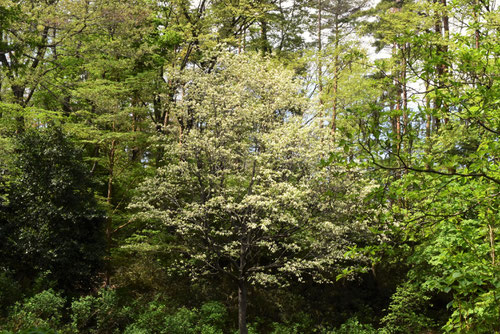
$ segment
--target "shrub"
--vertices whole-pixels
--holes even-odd
[[[214,301],[206,303],[201,306],[200,311],[200,324],[203,334],[215,333],[217,331],[211,332],[212,329],[222,329],[227,327],[228,316],[226,307],[222,303]]]
[[[334,330],[328,333],[333,334],[350,334],[354,333],[359,334],[375,334],[379,332],[375,329],[371,326],[373,325],[360,323],[356,317],[349,319],[337,329]]]
[[[9,272],[0,272],[0,316],[6,316],[7,308],[14,304],[21,299],[21,288],[17,282],[12,278]]]
[[[155,301],[149,304],[145,312],[139,315],[135,322],[127,327],[124,334],[134,334],[138,333],[145,334],[200,334],[218,334],[223,333],[223,329],[227,327],[227,311],[224,305],[218,302],[209,302],[202,305],[200,309],[195,308],[189,309],[184,307],[179,309],[174,314],[168,314],[166,306]]]
[[[54,330],[50,329],[32,328],[28,328],[30,329],[21,330],[16,332],[16,334],[56,334],[58,333]],[[2,331],[4,332],[0,332],[0,334],[13,334],[13,332],[7,331]]]
[[[420,333],[435,326],[432,320],[425,314],[431,298],[416,286],[410,283],[405,283],[398,288],[391,298],[391,302],[389,306],[388,313],[382,320],[385,325],[383,331],[387,333]]]
[[[166,309],[166,306],[156,301],[154,301],[149,303],[144,312],[139,315],[134,323],[128,326],[125,331],[125,334],[137,334],[160,333],[164,333],[164,327],[165,319],[168,313]]]
[[[53,328],[58,328],[61,324],[62,314],[64,309],[65,299],[60,294],[55,292],[51,289],[40,292],[32,297],[28,298],[22,303],[16,303],[13,311],[8,320],[8,328],[15,331],[32,328],[48,329]]]
[[[133,313],[130,307],[122,305],[116,290],[110,290],[106,289],[100,291],[98,296],[86,296],[74,301],[71,306],[71,326],[74,331],[90,333],[121,333],[128,324],[132,322],[133,317]]]

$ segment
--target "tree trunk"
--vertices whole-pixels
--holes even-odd
[[[476,0],[475,3],[475,7],[473,11],[474,15],[474,20],[477,26],[479,26],[479,9],[480,3],[479,5],[479,0]],[[480,43],[480,30],[477,28],[476,27],[474,36],[475,40],[475,48],[478,49],[479,49]]]
[[[495,238],[494,229],[492,225],[490,224],[488,224],[489,232],[489,236],[491,249],[490,252],[492,261],[492,265],[495,266],[496,262],[495,255]]]
[[[321,59],[322,43],[322,0],[318,0],[318,19],[317,24],[318,46],[318,60],[317,65],[318,69],[317,70],[318,82],[319,102],[320,106],[319,115],[320,122],[319,125],[321,129],[323,126],[323,102],[322,93],[323,89],[322,78],[322,63]]]
[[[425,153],[429,155],[431,152],[431,136],[432,122],[431,107],[431,103],[429,95],[427,94],[425,98],[426,100],[426,125],[425,132],[426,144]],[[428,91],[430,86],[430,83],[428,77],[426,80],[426,91]],[[425,167],[426,169],[430,169],[431,168],[430,164],[426,161]]]
[[[331,128],[333,141],[335,141],[336,129],[337,108],[338,100],[337,95],[338,97],[338,87],[339,65],[339,44],[340,40],[339,21],[338,15],[336,13],[335,18],[335,48],[334,67],[334,71],[333,94],[332,117],[332,121]]]
[[[403,135],[407,134],[409,132],[408,125],[409,127],[408,108],[408,99],[407,76],[407,62],[406,58],[408,53],[409,43],[403,44],[402,57],[402,62],[403,62],[401,79],[402,83],[401,82],[402,90],[402,98],[403,120]]]
[[[393,81],[396,88],[396,98],[395,109],[397,112],[394,118],[393,122],[394,126],[394,130],[396,135],[397,144],[396,144],[398,155],[401,148],[401,129],[400,118],[399,114],[401,110],[401,102],[402,90],[400,81],[401,77],[400,70],[401,69],[397,68],[394,77]],[[394,43],[393,48],[393,52],[392,50],[393,56],[397,56],[399,47],[397,43]]]
[[[410,126],[408,112],[408,98],[407,75],[407,55],[409,58],[409,43],[404,43],[402,47],[402,70],[401,77],[402,99],[403,121],[402,136],[402,140],[404,140],[405,150],[407,154],[407,163],[410,164],[411,163],[412,141],[412,137],[410,131]],[[405,166],[405,175],[408,174],[408,170]]]
[[[441,2],[443,6],[443,16],[442,20],[443,24],[443,39],[444,39],[446,43],[448,43],[449,37],[449,18],[447,12],[447,1],[445,0],[441,0]],[[449,107],[448,105],[445,101],[443,104],[443,110],[445,113],[444,120],[444,124],[448,124],[449,120],[448,116],[449,112]],[[442,65],[442,75],[444,75],[449,72],[448,71],[448,66],[445,60]],[[446,54],[448,53],[448,44],[443,45],[443,53]],[[442,85],[442,83],[439,84]]]
[[[246,278],[241,278],[238,283],[238,314],[239,334],[248,334],[247,321],[247,284]]]
[[[399,114],[401,110],[401,98],[402,94],[401,79],[401,74],[399,66],[399,61],[398,59],[396,69],[393,75],[393,82],[396,89],[396,99],[395,108],[397,112],[393,119],[393,130],[395,133],[397,142],[395,146],[398,156],[401,148],[401,129],[400,118]],[[397,59],[400,47],[400,45],[395,41],[392,48],[392,55]],[[400,8],[396,6],[391,9],[395,13],[400,11]],[[399,0],[395,0],[397,6],[400,2]]]
[[[331,129],[333,141],[335,141],[336,129],[337,108],[338,101],[337,97],[338,91],[338,60],[338,55],[335,56],[335,61],[333,89],[333,93],[332,114],[332,120]]]
[[[107,287],[110,285],[111,267],[111,260],[112,232],[112,221],[111,204],[113,183],[115,158],[116,142],[115,140],[112,140],[111,147],[109,155],[109,167],[108,178],[107,197],[106,201],[108,206],[109,213],[106,222],[106,264],[105,279],[105,283]],[[114,123],[113,125],[113,131],[114,129]]]
[[[25,88],[20,86],[14,85],[11,88],[13,92],[16,104],[23,108],[25,107],[24,102],[24,98]],[[20,134],[24,132],[25,128],[24,122],[24,118],[23,114],[20,114],[16,116],[16,133]]]
[[[444,69],[442,64],[436,64],[436,71],[437,75],[436,84],[437,85],[436,94],[440,88],[441,89],[443,73]],[[441,38],[443,37],[442,32],[442,28],[441,23],[442,19],[438,13],[436,13],[435,29],[435,33]],[[442,110],[442,101],[440,97],[439,97],[437,93],[434,102],[434,108],[437,110]],[[437,113],[439,114],[435,118],[435,131],[438,131],[440,126],[440,119],[441,113]],[[441,56],[443,52],[443,48],[438,44],[436,47],[436,51],[437,55]],[[435,4],[439,0],[434,0]]]
[[[243,29],[243,52],[247,51],[246,50],[246,29],[247,28]]]
[[[261,40],[262,46],[261,44],[262,50],[262,55],[265,55],[271,51],[269,45],[268,36],[268,28],[267,23],[263,18],[260,22],[261,28]]]
[[[246,269],[247,264],[246,262],[247,258],[248,246],[248,228],[246,222],[242,222],[240,240],[239,268],[238,277],[238,316],[239,334],[248,334],[247,321],[247,291],[248,285]],[[251,187],[249,187],[249,195],[251,192]]]

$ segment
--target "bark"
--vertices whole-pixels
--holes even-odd
[[[443,68],[442,64],[436,64],[437,81],[436,86],[437,86],[436,91],[437,92],[442,84],[442,80],[444,68]],[[439,17],[439,14],[436,14],[435,27],[435,33],[439,35],[440,38],[442,38],[442,25],[441,27],[442,18]],[[436,97],[434,101],[434,108],[437,110],[441,110],[443,105],[440,96],[439,98],[436,93]],[[437,44],[436,48],[436,52],[438,56],[442,56],[443,50],[441,46]],[[440,126],[440,119],[437,117],[435,117],[435,131],[438,131]],[[440,0],[434,0],[435,4]]]
[[[239,334],[248,334],[247,322],[246,317],[247,319],[247,283],[245,278],[242,278],[238,283],[238,314]]]
[[[22,107],[25,107],[24,100],[24,98],[25,88],[20,86],[14,85],[10,88],[12,89],[16,104],[17,104]],[[24,128],[24,117],[23,115],[20,115],[16,116],[16,133],[23,133],[25,129]]]
[[[319,114],[320,122],[319,124],[321,129],[323,126],[323,104],[322,93],[323,89],[322,78],[322,63],[321,59],[322,45],[322,21],[321,23],[322,17],[322,0],[318,0],[318,19],[317,24],[318,46],[318,62],[317,64],[318,68],[317,72],[318,80],[319,101],[320,107]]]
[[[476,0],[475,2],[474,15],[474,19],[476,24],[479,25],[479,17],[478,13],[479,9],[479,0]],[[478,28],[477,29],[476,27],[474,36],[475,40],[475,48],[478,49],[479,49],[480,43],[480,32]]]
[[[396,70],[396,72],[394,76],[394,83],[396,87],[396,99],[395,110],[398,111],[394,117],[393,121],[395,134],[396,134],[398,151],[399,151],[401,144],[401,125],[399,113],[401,110],[401,98],[402,92],[401,85],[399,81],[400,75],[399,70]],[[396,55],[397,53],[398,45],[394,42],[393,49],[393,54]]]
[[[405,150],[408,156],[408,163],[411,163],[412,142],[410,133],[408,111],[408,98],[407,75],[407,58],[409,55],[409,43],[404,43],[402,49],[402,61],[401,84],[402,95],[401,97],[402,101],[403,121],[402,137],[404,140]],[[405,168],[405,174],[408,174],[408,169]]]
[[[335,48],[334,67],[334,71],[333,94],[332,117],[332,121],[331,128],[333,141],[335,141],[336,129],[337,108],[338,100],[337,96],[338,94],[338,87],[339,65],[339,42],[340,38],[339,23],[339,19],[336,13],[335,20]]]
[[[441,2],[443,6],[443,10],[444,10],[442,19],[443,29],[443,38],[445,42],[446,43],[448,42],[449,36],[449,18],[448,16],[446,6],[447,8],[447,1],[445,0],[441,0]],[[445,123],[446,125],[449,121],[448,115],[449,107],[445,101],[443,104],[443,109],[445,112],[444,124]],[[442,67],[442,71],[441,76],[445,75],[448,71],[448,66],[445,61],[441,66]],[[446,55],[448,51],[448,45],[446,44],[443,47],[443,53]],[[444,83],[443,82],[443,78],[441,78],[441,80],[440,84]]]
[[[106,223],[106,252],[107,256],[106,263],[105,282],[106,286],[110,286],[111,266],[110,258],[112,239],[112,216],[111,211],[107,218]],[[107,189],[107,196],[106,201],[109,208],[111,207],[112,191],[113,187],[114,169],[115,158],[116,142],[115,140],[112,140],[109,156],[108,184]]]
[[[444,33],[446,40],[449,38],[449,18],[447,12],[446,13],[447,1],[445,0],[441,0],[441,2],[445,11],[443,14],[442,23],[443,21],[443,27]]]
[[[398,155],[401,148],[401,127],[400,120],[399,111],[401,111],[401,97],[402,93],[401,84],[401,73],[399,68],[397,68],[393,76],[393,81],[396,88],[396,103],[395,110],[398,110],[397,116],[393,116],[393,131],[395,132],[397,140],[397,147]],[[395,42],[394,42],[392,50],[393,57],[398,57],[398,50],[400,46]],[[392,8],[393,12],[399,12],[400,8],[398,7]],[[399,4],[400,1],[396,0],[396,4]]]
[[[131,116],[132,116],[132,132],[134,133],[140,131],[137,124],[140,118],[140,116],[135,112],[133,112]],[[140,159],[140,149],[138,146],[134,145],[132,149],[132,155],[131,160],[134,162],[138,162]],[[136,96],[134,96],[132,104],[135,107],[139,106],[139,98]]]
[[[240,34],[238,34],[238,54],[241,54],[242,48],[242,35]]]
[[[427,154],[430,154],[431,148],[431,137],[432,117],[430,111],[431,102],[429,97],[427,94],[426,99],[426,127],[425,131],[426,141],[426,149],[425,149]],[[427,78],[426,87],[426,91],[428,91],[430,85],[428,80]],[[425,168],[430,170],[430,166],[427,162]]]
[[[495,266],[496,262],[495,255],[495,236],[493,227],[490,223],[488,226],[489,230],[489,234],[490,244],[491,249],[490,253],[492,261],[492,265]]]
[[[261,20],[260,22],[261,28],[261,36],[262,50],[262,54],[265,55],[270,52],[270,50],[268,38],[267,33],[268,35],[268,26],[266,21],[265,20]]]
[[[247,321],[247,304],[248,306],[247,297],[248,286],[247,275],[247,268],[248,242],[248,230],[246,222],[242,222],[241,228],[240,243],[240,258],[238,278],[238,316],[239,334],[248,334]],[[249,188],[249,194],[251,191],[251,185]]]
[[[243,32],[243,52],[247,51],[246,50],[246,29],[244,29]]]
[[[337,68],[338,60],[338,56],[335,56],[334,80],[333,85],[333,94],[332,115],[332,120],[331,129],[332,133],[333,141],[335,141],[336,129],[336,120],[337,116],[338,100],[337,96],[338,92],[338,66]]]
[[[402,84],[401,82],[402,90],[402,97],[403,119],[403,134],[407,134],[409,129],[408,128],[409,124],[408,113],[408,104],[407,79],[407,62],[406,58],[408,53],[409,45],[406,43],[403,47],[403,56],[402,60],[403,64],[401,79],[402,77]]]
[[[161,124],[162,126],[163,120],[163,111],[162,100],[161,96],[159,92],[161,89],[160,83],[162,82],[163,78],[163,67],[158,70],[157,84],[156,84],[158,92],[153,95],[153,110],[154,124],[155,122],[157,132],[161,133],[163,130]]]

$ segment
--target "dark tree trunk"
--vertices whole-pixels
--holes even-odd
[[[247,321],[247,283],[246,278],[242,278],[238,283],[238,314],[239,334],[248,334]]]
[[[107,218],[106,223],[106,258],[105,277],[105,281],[106,287],[110,287],[111,267],[111,258],[112,236],[112,218],[111,205],[113,188],[114,168],[115,161],[116,141],[112,140],[109,156],[108,184],[107,191],[107,195],[106,202],[110,211]],[[113,125],[113,131],[114,129],[114,123]]]
[[[322,50],[322,12],[322,0],[318,0],[318,13],[317,30],[318,42],[317,40],[318,46],[318,63],[317,61],[318,70],[317,68],[319,98],[320,108],[319,114],[320,122],[320,129],[323,125],[323,102],[322,93],[323,89],[322,80],[322,63],[321,59],[322,55],[321,56]]]
[[[480,7],[479,0],[476,0],[475,3],[475,7],[473,12],[474,18],[476,24],[479,25],[479,9]],[[480,43],[480,30],[476,28],[474,36],[475,42],[475,48],[478,49],[479,49]]]
[[[436,71],[437,75],[436,82],[437,87],[436,92],[438,92],[442,87],[442,81],[444,70],[443,64],[436,64]],[[442,30],[442,19],[439,13],[436,13],[435,29],[435,33],[441,38],[443,37]],[[443,105],[442,100],[437,93],[434,102],[434,106],[435,110],[441,111]],[[440,112],[435,118],[435,131],[438,131],[440,127]],[[436,54],[441,57],[443,53],[443,46],[438,44],[436,47]],[[434,0],[435,4],[439,0]]]
[[[247,266],[248,244],[248,230],[247,226],[244,221],[241,227],[240,246],[240,253],[238,279],[238,316],[239,334],[248,334],[247,321],[247,307],[248,303],[247,299],[248,285],[246,268]],[[252,189],[250,185],[248,192],[250,194]]]
[[[14,85],[11,88],[13,92],[13,94],[15,98],[15,103],[24,108],[24,98],[25,88],[20,86]],[[25,129],[24,128],[24,115],[20,114],[16,116],[16,133],[23,133]]]
[[[441,0],[443,7],[444,13],[443,11],[443,16],[442,20],[443,24],[443,37],[447,43],[449,39],[449,18],[447,12],[447,1],[445,0]],[[443,110],[445,114],[444,119],[444,124],[448,124],[449,120],[448,116],[449,112],[449,107],[447,103],[443,101]],[[442,75],[444,75],[448,73],[448,66],[445,60],[442,65]],[[446,43],[443,47],[443,52],[445,55],[445,57],[448,57],[447,52],[448,54],[448,47]],[[443,82],[441,82],[440,85],[441,87],[443,84]],[[443,77],[442,80],[440,80],[443,81]]]
[[[333,142],[335,140],[336,130],[337,126],[336,123],[338,103],[338,88],[339,64],[339,52],[340,34],[339,19],[338,15],[335,15],[335,48],[334,67],[334,71],[333,94],[332,117],[331,129]]]
[[[268,37],[268,26],[267,22],[263,19],[260,21],[261,29],[261,40],[262,46],[261,44],[262,50],[262,55],[266,55],[266,54],[271,52]]]

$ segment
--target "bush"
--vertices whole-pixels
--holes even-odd
[[[284,323],[273,323],[273,329],[272,334],[296,334],[310,332],[314,325],[309,315],[303,312],[299,312],[291,316],[292,320]]]
[[[144,312],[139,315],[134,323],[128,326],[125,331],[126,334],[137,334],[142,333],[146,334],[151,333],[164,333],[164,328],[165,318],[168,313],[166,309],[166,306],[156,301],[154,301],[149,303]]]
[[[56,334],[58,333],[54,330],[50,329],[30,328],[29,329],[21,330],[16,332],[16,334]],[[13,334],[13,332],[7,331],[2,331],[4,332],[0,332],[0,334]]]
[[[90,291],[97,284],[105,247],[105,240],[102,231],[106,213],[100,209],[92,189],[94,185],[87,166],[84,162],[82,153],[62,130],[53,126],[27,130],[18,136],[15,142],[14,166],[11,171],[11,180],[7,194],[9,201],[1,206],[2,216],[2,223],[0,227],[0,255],[2,266],[14,272],[16,276],[25,278],[24,286],[36,286],[32,289],[48,288],[53,284],[67,295]],[[37,282],[30,278],[43,278]]]
[[[197,333],[196,329],[198,320],[196,309],[190,310],[183,307],[174,314],[166,317],[165,322],[165,330],[161,333],[178,334],[193,334]]]
[[[52,328],[57,328],[61,325],[61,321],[64,308],[65,300],[60,294],[55,292],[51,289],[40,292],[34,296],[27,299],[22,303],[16,303],[13,311],[8,320],[7,328],[16,331],[37,327],[44,330]]]
[[[158,334],[216,334],[223,333],[223,329],[227,327],[227,312],[225,306],[218,302],[209,302],[202,305],[200,309],[195,308],[189,309],[184,307],[179,309],[174,314],[168,314],[166,306],[154,301],[149,304],[145,312],[139,315],[135,322],[126,328],[125,334]]]
[[[426,314],[427,308],[429,304],[430,297],[428,296],[416,286],[410,283],[406,283],[398,288],[391,298],[391,302],[389,306],[388,313],[382,320],[385,325],[383,331],[387,333],[420,333],[431,328],[435,327],[434,322]]]
[[[303,324],[296,323],[292,324],[286,324],[274,323],[273,325],[273,329],[272,334],[297,334],[304,333],[304,329]]]
[[[363,324],[359,322],[357,318],[354,317],[349,319],[337,329],[334,330],[328,333],[333,334],[350,334],[354,333],[359,334],[375,334],[379,332],[375,329],[374,329],[372,325],[368,324]]]
[[[228,316],[226,307],[220,302],[211,301],[206,303],[201,306],[200,311],[200,324],[202,332],[206,334],[213,333],[219,333],[221,331],[211,331],[217,329],[222,329],[227,327]]]
[[[0,272],[0,317],[5,316],[7,312],[7,308],[15,304],[19,300],[20,300],[22,295],[20,286],[11,276],[9,272]]]
[[[127,324],[131,323],[133,318],[133,313],[130,307],[124,306],[122,304],[116,290],[110,290],[106,289],[100,291],[98,296],[86,296],[74,301],[71,306],[71,327],[75,332],[97,333],[121,333]]]
[[[72,322],[71,325],[73,329],[79,332],[85,331],[89,331],[91,327],[96,327],[96,316],[95,318],[98,299],[93,296],[84,296],[79,299],[74,301],[71,305],[71,318]]]

